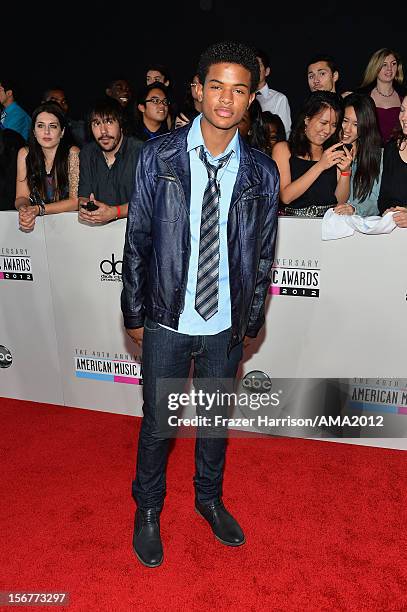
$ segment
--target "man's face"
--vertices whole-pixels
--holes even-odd
[[[144,115],[144,117],[152,121],[157,121],[162,122],[167,119],[168,113],[168,100],[165,95],[164,92],[159,89],[151,89],[146,100],[145,104],[140,104],[139,109]]]
[[[0,104],[3,105],[4,105],[8,98],[6,91],[1,83],[0,84]]]
[[[165,77],[160,71],[156,70],[148,70],[146,74],[146,84],[149,85],[155,82],[160,82],[168,86],[169,82],[169,81],[165,79]]]
[[[266,78],[268,77],[270,73],[270,69],[268,66],[266,69],[260,57],[256,57],[259,65],[260,73],[260,77],[258,85],[258,88],[262,88],[264,86]]]
[[[122,130],[118,121],[111,117],[105,117],[95,116],[91,122],[91,127],[94,138],[100,147],[106,152],[110,152],[117,148],[121,141],[122,137]]]
[[[339,76],[337,71],[332,72],[326,61],[321,61],[309,65],[307,72],[309,87],[311,91],[326,91],[335,92],[335,84]]]
[[[131,91],[129,83],[125,80],[119,80],[114,81],[111,88],[106,89],[106,94],[111,97],[115,99],[120,103],[122,107],[126,107],[130,101],[131,95]]]
[[[46,101],[50,101],[55,102],[60,105],[65,114],[66,113],[68,112],[68,104],[65,95],[64,91],[56,89],[57,90],[50,90],[45,100]]]
[[[254,98],[255,94],[250,92],[251,78],[250,71],[239,64],[229,63],[220,63],[211,65],[206,76],[204,85],[198,84],[197,88],[198,94],[198,98],[202,100],[202,111],[205,120],[217,129],[226,130],[231,129],[238,125],[249,106]]]

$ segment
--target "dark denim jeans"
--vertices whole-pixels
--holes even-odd
[[[144,397],[142,426],[139,435],[136,477],[133,483],[133,496],[139,508],[162,508],[166,490],[166,480],[165,475],[170,438],[161,436],[162,429],[163,411],[168,411],[168,404],[157,401],[157,380],[168,379],[188,379],[191,363],[194,359],[193,378],[199,388],[199,379],[234,379],[242,356],[242,343],[233,348],[228,357],[227,350],[231,333],[229,329],[212,336],[191,336],[171,331],[147,319],[144,328],[143,353],[143,393]],[[196,498],[200,503],[208,504],[219,499],[222,494],[222,486],[226,444],[226,432],[221,436],[217,435],[213,437],[197,432],[195,448],[195,472],[194,481]],[[183,392],[180,388],[178,383],[177,392]]]

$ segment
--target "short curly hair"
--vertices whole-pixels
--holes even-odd
[[[225,42],[216,43],[212,45],[203,52],[199,60],[197,72],[200,81],[203,85],[211,65],[222,63],[232,63],[241,65],[249,71],[251,76],[251,80],[250,89],[251,93],[256,91],[258,83],[260,79],[260,71],[258,62],[254,50],[250,47],[242,43],[233,41],[223,41]]]

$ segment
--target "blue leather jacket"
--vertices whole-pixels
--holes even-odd
[[[148,141],[140,153],[135,176],[135,188],[129,207],[122,268],[123,288],[121,301],[125,327],[129,329],[143,327],[145,316],[156,322],[177,329],[180,314],[183,310],[190,253],[190,233],[189,214],[191,185],[189,155],[187,151],[187,136],[190,125]],[[245,335],[255,337],[264,322],[265,301],[271,278],[270,272],[274,254],[277,230],[277,207],[279,191],[279,177],[277,167],[272,159],[259,151],[252,149],[240,138],[240,163],[231,200],[227,226],[232,332],[230,347],[239,343]]]

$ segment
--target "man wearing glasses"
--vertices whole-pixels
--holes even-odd
[[[168,129],[167,120],[170,102],[168,96],[168,88],[160,82],[156,82],[144,88],[139,98],[136,115],[136,122],[135,133],[136,137],[145,142],[150,139],[167,133]]]
[[[254,98],[259,76],[259,66],[253,51],[241,43],[225,42],[214,45],[205,51],[199,60],[197,93],[203,112],[188,125],[145,143],[136,169],[135,188],[130,201],[123,260],[122,310],[127,333],[143,350],[143,417],[138,446],[137,471],[132,491],[137,505],[132,546],[140,562],[149,568],[162,564],[163,550],[160,533],[160,517],[166,490],[165,470],[171,434],[168,389],[174,389],[181,393],[193,362],[194,387],[213,389],[225,379],[233,383],[247,338],[256,337],[265,320],[265,301],[270,283],[277,229],[277,208],[279,192],[278,170],[270,157],[250,147],[239,137],[238,124]],[[226,509],[221,498],[227,434],[225,427],[216,427],[216,417],[214,427],[210,418],[207,426],[198,424],[195,451],[195,508],[222,544],[233,547],[244,545],[245,537],[237,521]],[[207,406],[197,403],[198,416],[214,416]]]

